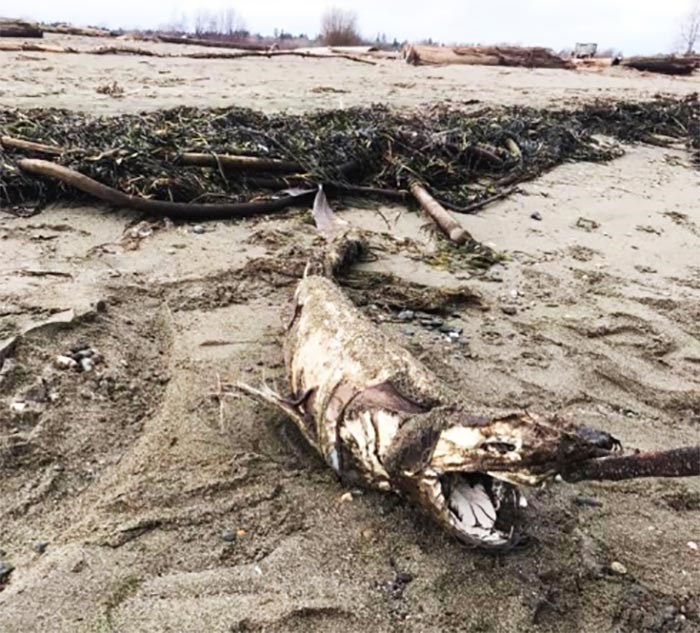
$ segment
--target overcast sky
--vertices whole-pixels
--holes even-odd
[[[621,50],[626,54],[670,51],[678,42],[679,23],[692,0],[375,0],[334,1],[322,0],[164,0],[118,0],[114,2],[82,0],[0,0],[0,16],[21,16],[44,21],[66,21],[83,25],[89,24],[128,28],[161,26],[184,14],[192,15],[201,9],[218,10],[231,6],[241,15],[249,31],[271,34],[276,27],[294,33],[316,34],[319,28],[320,16],[329,5],[356,10],[363,35],[373,38],[377,33],[385,33],[389,39],[418,40],[430,37],[445,42],[511,43],[526,45],[544,45],[559,49],[572,46],[577,41],[594,41],[604,48],[611,47]]]

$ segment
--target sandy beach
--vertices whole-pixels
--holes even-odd
[[[0,340],[48,319],[56,322],[25,336],[0,379],[0,560],[14,568],[0,588],[0,631],[82,633],[350,631],[612,633],[700,631],[700,485],[698,478],[556,485],[528,492],[528,546],[498,558],[467,550],[402,500],[371,491],[350,495],[283,417],[244,398],[213,398],[221,381],[285,383],[281,349],[282,315],[297,282],[271,267],[316,237],[304,210],[248,220],[195,224],[148,221],[138,239],[132,229],[147,218],[135,213],[85,205],[50,207],[27,219],[0,211]],[[456,343],[417,322],[400,322],[377,293],[362,306],[368,315],[477,406],[555,415],[612,432],[627,448],[650,450],[697,444],[700,431],[700,174],[684,149],[636,145],[612,163],[568,163],[521,187],[521,192],[460,221],[476,238],[508,256],[485,274],[457,266],[432,266],[419,256],[439,248],[421,216],[400,206],[338,210],[345,220],[370,232],[377,259],[359,270],[385,272],[436,287],[465,287],[481,296],[485,308],[458,305],[443,320],[462,329],[466,342]],[[660,93],[681,96],[700,91],[700,77],[672,78],[619,69],[566,71],[458,66],[414,68],[393,60],[370,66],[345,60],[279,59],[206,60],[0,52],[0,108],[58,107],[105,115],[184,105],[205,107],[238,106],[289,112],[384,103],[401,108],[436,101],[568,107],[603,98],[642,100]],[[55,357],[82,343],[97,349],[104,360],[94,371],[78,373],[55,368]],[[52,35],[45,42],[88,48],[114,42]],[[181,53],[191,47],[139,42],[138,47]],[[12,405],[43,389],[46,397],[26,409]],[[115,81],[124,91],[118,98],[95,91]]]

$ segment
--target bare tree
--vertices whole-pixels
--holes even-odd
[[[245,31],[245,23],[239,14],[232,8],[222,9],[222,19],[223,33],[230,36]]]
[[[332,7],[323,14],[321,24],[321,37],[323,44],[330,46],[348,46],[360,44],[362,40],[359,32],[358,25],[357,14],[353,11]]]
[[[222,31],[222,24],[221,26],[222,16],[213,12],[209,14],[209,19],[207,23],[206,32],[209,34],[220,34]]]
[[[194,25],[194,31],[197,36],[200,36],[205,34],[210,25],[211,15],[209,11],[204,9],[201,9],[195,14],[193,23]]]
[[[680,34],[682,46],[684,51],[687,55],[693,54],[696,45],[700,37],[700,0],[693,0],[686,15],[681,24]]]

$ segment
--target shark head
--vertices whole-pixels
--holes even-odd
[[[402,492],[417,503],[450,532],[468,545],[495,550],[513,548],[523,539],[518,527],[518,509],[526,505],[522,487],[539,485],[552,479],[564,469],[571,469],[572,464],[609,455],[619,444],[611,435],[588,428],[563,428],[526,413],[497,418],[485,418],[469,415],[462,411],[438,408],[428,413],[414,417],[400,431],[392,454],[386,462]]]

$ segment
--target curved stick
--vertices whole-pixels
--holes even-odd
[[[561,473],[564,480],[572,483],[585,480],[612,481],[644,477],[687,477],[700,475],[700,446],[694,446],[665,451],[660,451],[634,454],[625,456],[616,456],[590,460],[579,464],[573,464],[569,470]]]
[[[305,191],[295,195],[289,195],[278,199],[255,202],[224,204],[197,204],[170,202],[146,199],[127,194],[102,184],[76,171],[49,161],[34,159],[21,159],[17,165],[24,171],[42,176],[51,177],[113,205],[140,211],[157,216],[167,216],[173,218],[187,220],[222,219],[247,217],[259,214],[280,211],[305,200],[311,200],[315,195],[315,190]]]

